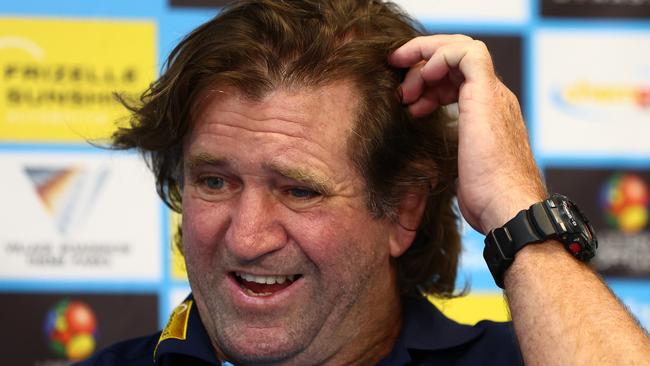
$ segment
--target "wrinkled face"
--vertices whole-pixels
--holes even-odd
[[[388,236],[392,226],[387,220],[372,218],[366,206],[365,184],[347,154],[346,145],[358,100],[352,87],[345,82],[328,87],[292,92],[277,90],[258,102],[248,100],[232,89],[208,92],[184,143],[183,238],[189,279],[201,316],[216,349],[228,359],[244,363],[279,362],[289,364],[318,363],[333,355],[365,349],[363,343],[385,330],[384,323],[388,305],[396,299],[394,275],[389,260]]]

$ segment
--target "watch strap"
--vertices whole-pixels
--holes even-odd
[[[510,266],[514,260],[516,253],[528,244],[540,243],[549,239],[555,239],[562,243],[570,254],[580,261],[587,261],[593,257],[598,244],[594,231],[587,219],[573,202],[563,195],[553,194],[548,198],[532,205],[526,210],[521,211],[503,226],[492,230],[486,235],[483,255],[496,284],[504,289],[503,279],[505,272]]]
[[[528,244],[537,243],[550,238],[555,232],[554,226],[545,207],[546,201],[542,201],[531,205],[529,209],[522,210],[513,218],[507,222],[504,226],[491,230],[486,237],[485,241],[486,245],[484,249],[484,257],[493,276],[497,285],[504,289],[503,280],[505,272],[510,266],[514,260],[515,254]]]

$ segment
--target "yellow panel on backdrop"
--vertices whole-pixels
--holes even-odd
[[[502,294],[498,293],[470,293],[469,295],[451,299],[442,299],[431,297],[428,299],[436,306],[448,317],[460,323],[473,325],[482,320],[505,321],[511,320],[507,304]]]
[[[115,99],[113,93],[118,92],[129,98],[137,98],[153,79],[156,72],[156,28],[154,22],[140,21],[0,18],[0,139],[15,141],[58,142],[71,142],[107,138],[115,128],[115,122],[129,114]]]
[[[178,248],[175,243],[178,232],[179,225],[181,221],[181,215],[174,212],[170,212],[170,236],[172,239],[172,244],[170,260],[170,267],[171,277],[176,280],[187,280],[187,275],[186,268],[184,258],[182,254]]]

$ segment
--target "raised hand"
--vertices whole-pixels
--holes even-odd
[[[519,211],[545,198],[546,193],[530,149],[526,129],[516,97],[499,79],[495,73],[490,54],[484,43],[463,35],[434,35],[414,38],[396,50],[388,59],[394,67],[410,68],[401,86],[403,99],[411,114],[417,117],[425,115],[442,105],[458,103],[459,115],[459,173],[458,192],[459,206],[464,217],[475,229],[483,233],[502,225]]]

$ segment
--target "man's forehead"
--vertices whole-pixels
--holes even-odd
[[[293,103],[284,103],[283,100],[302,101],[301,108],[306,104],[318,109],[322,114],[348,108],[351,116],[356,121],[361,103],[359,90],[353,80],[343,79],[316,85],[305,85],[297,83],[291,84],[281,84],[261,90],[256,87],[247,88],[235,86],[225,81],[214,83],[210,86],[203,89],[192,102],[191,115],[192,124],[204,114],[207,107],[215,102],[223,101],[254,106],[272,106],[280,113],[290,114],[300,107]],[[335,98],[327,98],[327,96],[334,94]],[[346,121],[329,121],[341,123]]]
[[[306,179],[319,186],[326,186],[327,177],[336,173],[330,169],[325,169],[320,172],[308,163],[300,164],[302,148],[309,149],[310,156],[318,156],[331,164],[338,165],[332,158],[347,165],[351,162],[348,147],[348,141],[355,126],[357,116],[358,94],[352,82],[343,81],[334,84],[312,88],[306,87],[278,88],[261,97],[251,97],[241,90],[225,84],[212,87],[202,93],[191,128],[186,136],[184,146],[185,164],[194,164],[227,165],[228,161],[223,155],[218,141],[220,132],[214,135],[214,131],[225,131],[220,125],[226,126],[232,132],[231,126],[236,126],[242,130],[253,131],[245,135],[252,136],[258,132],[258,138],[275,143],[285,141],[291,144],[279,150],[283,156],[276,156],[265,161],[265,168],[287,177],[302,181]],[[291,139],[282,139],[288,135]],[[200,155],[204,152],[212,155]]]

